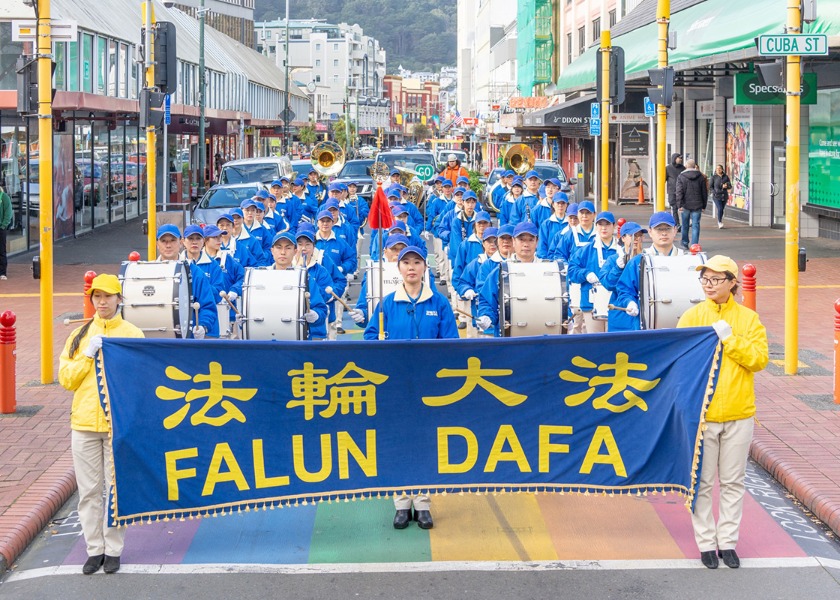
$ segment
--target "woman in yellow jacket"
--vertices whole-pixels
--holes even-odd
[[[703,455],[699,486],[692,521],[696,540],[703,564],[710,569],[718,568],[718,556],[730,568],[738,568],[740,563],[736,550],[743,503],[745,471],[754,424],[755,406],[754,373],[766,368],[769,358],[766,330],[755,312],[736,303],[738,266],[730,257],[716,255],[697,268],[706,299],[683,314],[678,323],[678,327],[712,326],[721,340],[722,350],[718,382],[705,416],[706,424],[703,440]],[[712,510],[712,493],[716,477],[719,482],[719,518],[716,526]]]
[[[96,379],[95,358],[101,347],[103,337],[144,338],[142,331],[122,318],[119,309],[122,299],[120,282],[115,275],[102,274],[95,277],[88,293],[96,311],[93,319],[73,332],[66,343],[60,359],[59,383],[68,390],[74,392],[71,413],[71,445],[79,495],[78,513],[89,557],[83,567],[83,573],[90,576],[104,566],[105,573],[114,573],[119,570],[124,541],[124,530],[107,526],[108,511],[103,495],[103,486],[113,482],[113,460],[110,444],[110,424],[100,405]]]

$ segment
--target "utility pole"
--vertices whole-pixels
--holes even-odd
[[[206,79],[205,68],[205,14],[206,12],[204,0],[201,0],[199,10],[199,112],[199,180],[197,189],[199,198],[203,196],[205,192],[206,173],[206,162],[207,158],[205,132]]]
[[[146,159],[148,230],[147,243],[147,260],[151,261],[155,260],[157,254],[156,245],[156,197],[157,193],[156,150],[156,132],[153,124],[148,124],[146,130]],[[149,90],[155,87],[154,64],[154,22],[153,3],[149,1],[142,4],[145,36],[144,49],[145,86]]]
[[[285,85],[284,90],[285,104],[283,114],[283,129],[284,133],[283,138],[283,156],[289,156],[289,118],[290,110],[289,103],[290,99],[289,92],[289,18],[289,0],[285,1],[285,55],[284,59],[285,71]]]
[[[666,150],[666,133],[668,105],[658,103],[657,108],[656,145],[656,151],[654,159],[656,163],[656,182],[655,211],[665,211],[666,171],[665,167],[667,163]],[[658,0],[657,9],[658,37],[658,68],[665,69],[668,65],[668,38],[670,18],[670,0]]]
[[[601,158],[600,162],[601,182],[601,211],[607,211],[609,207],[609,177],[610,169],[609,150],[610,140],[609,127],[610,105],[610,77],[611,41],[611,33],[609,29],[601,31],[601,41],[600,45],[602,78],[601,108],[602,130],[601,137]]]

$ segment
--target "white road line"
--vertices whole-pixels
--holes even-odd
[[[571,570],[651,570],[704,569],[699,559],[665,559],[661,560],[590,560],[509,562],[493,561],[455,561],[392,563],[283,564],[195,564],[165,565],[123,564],[119,573],[148,575],[237,573],[246,574],[324,574],[434,572],[470,571],[529,572]],[[829,568],[840,569],[840,560],[812,557],[741,559],[741,567],[749,569],[786,568]],[[7,578],[6,583],[52,576],[81,575],[81,565],[72,565],[34,569],[13,573]]]

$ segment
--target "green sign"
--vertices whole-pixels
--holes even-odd
[[[434,173],[433,166],[429,165],[422,164],[415,167],[415,171],[419,179],[424,182],[430,180]]]
[[[779,35],[762,35],[758,37],[758,50],[760,55],[767,56],[806,55],[828,55],[828,49],[827,34],[781,34]]]
[[[762,85],[757,75],[753,73],[737,73],[735,77],[734,104],[739,105],[784,105],[786,100],[786,87]],[[802,79],[801,93],[800,100],[801,104],[817,104],[817,75],[813,73],[804,73]]]
[[[840,129],[840,90],[821,90],[818,94],[818,101],[815,106],[809,109],[809,121],[808,188],[807,203],[836,209],[840,209],[840,186],[835,185],[840,177],[840,141],[835,133]]]

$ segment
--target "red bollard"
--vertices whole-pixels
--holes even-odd
[[[834,328],[834,373],[833,392],[835,404],[840,404],[840,298],[834,302],[835,313]]]
[[[93,317],[96,312],[91,299],[87,294],[91,287],[93,279],[98,275],[93,271],[87,271],[84,275],[84,284],[83,315],[85,319],[89,319]]]
[[[696,255],[702,252],[702,248],[700,244],[695,244],[691,245],[690,250],[691,255]]]
[[[743,305],[755,311],[756,311],[756,277],[755,277],[757,270],[755,266],[749,263],[744,265],[742,272],[743,274],[742,283]]]
[[[136,262],[140,261],[141,257],[140,253],[136,251],[132,251],[128,256],[128,260],[132,262]]]
[[[16,356],[16,331],[15,327],[16,317],[15,313],[11,311],[5,311],[0,316],[0,414],[13,414],[16,410],[16,384],[15,380]]]
[[[618,219],[616,223],[617,227],[617,236],[620,237],[621,235],[621,229],[626,222],[627,221],[623,217]]]

